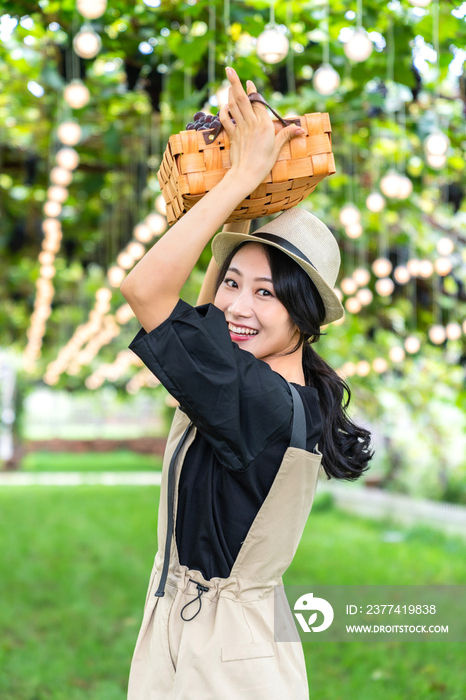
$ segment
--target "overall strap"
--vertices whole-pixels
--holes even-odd
[[[293,412],[292,433],[290,443],[290,447],[297,447],[295,448],[306,450],[306,442],[307,434],[305,413],[302,398],[297,390],[291,383],[287,382],[290,389],[293,403]]]
[[[171,543],[174,530],[174,507],[175,465],[176,459],[182,447],[185,442],[193,423],[190,422],[178,443],[172,455],[169,466],[168,473],[167,498],[167,528],[164,555],[162,572],[158,588],[154,595],[158,597],[164,596],[166,580],[167,580],[170,557]]]

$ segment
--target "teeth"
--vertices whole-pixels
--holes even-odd
[[[229,329],[234,332],[238,334],[255,335],[259,332],[257,331],[256,331],[244,328],[233,326],[231,323],[227,325],[229,325]]]

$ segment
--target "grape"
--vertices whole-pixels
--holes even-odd
[[[210,123],[214,119],[213,115],[209,114],[207,114],[204,119],[204,123]]]
[[[197,121],[197,120],[205,117],[205,113],[201,111],[195,114],[193,118],[193,121]]]
[[[195,129],[195,124],[192,122],[191,122],[186,125],[186,130],[191,130]]]
[[[196,130],[200,130],[204,129],[204,125],[202,124],[196,123],[195,128]]]

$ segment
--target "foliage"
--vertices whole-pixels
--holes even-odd
[[[341,38],[355,23],[356,4],[330,0],[330,60],[342,78],[338,93],[325,99],[314,90],[310,76],[321,65],[325,22],[324,3],[317,1],[276,0],[276,22],[287,27],[291,46],[289,57],[277,65],[262,64],[256,55],[253,43],[270,18],[268,1],[230,2],[230,25],[224,26],[224,2],[163,0],[158,7],[120,0],[110,2],[104,15],[92,23],[102,38],[103,48],[96,60],[73,60],[70,41],[83,22],[72,0],[4,1],[2,7],[4,22],[18,21],[9,38],[6,29],[0,42],[0,147],[1,151],[0,204],[2,223],[0,234],[0,345],[23,351],[33,305],[41,239],[42,204],[45,200],[50,168],[58,145],[55,128],[64,118],[77,118],[84,131],[78,149],[81,160],[62,213],[63,245],[56,259],[55,295],[37,373],[28,386],[38,384],[46,366],[89,314],[96,289],[106,283],[106,271],[131,236],[134,225],[150,212],[159,189],[156,174],[168,135],[182,128],[195,110],[215,108],[206,101],[222,83],[225,64],[233,62],[241,79],[253,78],[259,90],[281,114],[329,111],[338,173],[319,186],[303,205],[327,222],[337,236],[342,254],[341,278],[361,264],[368,266],[380,253],[381,233],[388,235],[390,259],[396,265],[412,256],[435,260],[437,239],[445,234],[456,242],[453,272],[440,280],[439,312],[435,313],[432,280],[418,278],[407,286],[396,285],[392,297],[380,297],[369,282],[375,300],[358,314],[347,313],[344,325],[330,327],[317,349],[336,368],[345,362],[384,357],[409,334],[416,331],[422,340],[421,351],[383,374],[350,378],[355,403],[370,419],[385,424],[390,417],[376,397],[383,383],[385,394],[399,395],[413,420],[424,420],[428,440],[436,426],[436,414],[426,409],[438,393],[464,413],[466,408],[465,365],[465,336],[435,348],[426,337],[432,322],[464,321],[466,269],[464,177],[466,90],[461,69],[460,50],[466,43],[466,24],[463,6],[441,0],[439,21],[440,73],[437,77],[432,51],[434,10],[417,8],[400,1],[365,0],[363,23],[368,32],[378,32],[375,50],[366,62],[351,64],[344,55]],[[363,202],[388,167],[405,168],[415,187],[409,200],[392,201],[381,215],[369,213]],[[126,347],[139,327],[131,320],[119,337],[76,375],[62,375],[59,386],[72,391],[82,388],[85,378],[103,361],[112,362],[119,350]],[[446,168],[439,172],[427,166],[421,143],[437,122],[451,140]],[[338,212],[350,198],[362,209],[363,238],[353,242],[339,229]],[[72,111],[61,98],[64,85],[75,77],[82,77],[92,94],[89,106]],[[207,247],[182,294],[193,304],[211,251]],[[448,461],[449,442],[440,429],[431,439]],[[39,84],[45,93],[37,98],[28,87],[31,80]],[[117,289],[112,296],[112,310],[123,301]],[[124,395],[127,376],[116,384]]]

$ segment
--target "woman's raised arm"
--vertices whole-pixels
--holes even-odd
[[[276,136],[273,123],[264,105],[250,102],[235,71],[227,67],[227,75],[231,84],[228,103],[220,111],[219,117],[230,139],[230,153],[231,167],[220,182],[191,208],[144,256],[123,281],[120,289],[144,329],[149,332],[158,326],[169,317],[179,300],[179,294],[207,243],[243,199],[247,197],[263,180],[271,170],[285,141],[303,132],[294,125],[281,129]],[[254,84],[248,80],[248,93],[257,91]],[[229,110],[237,125],[232,122],[228,114]]]

